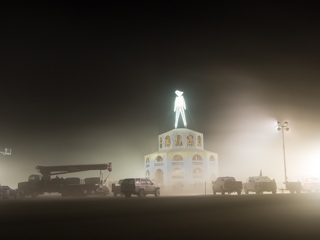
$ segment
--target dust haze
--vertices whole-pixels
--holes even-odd
[[[252,63],[256,71],[250,72],[248,67],[227,66],[221,69],[205,69],[188,71],[188,76],[184,74],[179,77],[186,80],[178,82],[184,91],[188,112],[186,116],[190,129],[204,133],[204,148],[219,154],[219,167],[220,175],[232,175],[243,182],[248,176],[257,175],[261,171],[280,184],[284,181],[283,150],[281,133],[276,130],[276,121],[288,121],[290,130],[285,133],[285,139],[288,179],[295,181],[306,175],[320,175],[314,170],[318,163],[320,155],[317,149],[319,130],[317,123],[319,119],[319,114],[315,112],[315,102],[319,97],[314,94],[314,85],[305,85],[300,74],[294,78],[282,79],[276,75],[272,76],[278,79],[279,85],[269,84],[270,72],[278,70],[270,68],[266,77],[264,68],[260,69]],[[35,173],[34,167],[38,165],[62,165],[112,162],[113,169],[108,178],[112,180],[128,177],[139,177],[144,176],[144,170],[143,159],[144,155],[157,151],[157,135],[174,128],[174,115],[171,108],[174,97],[174,87],[168,88],[162,88],[155,95],[146,95],[146,101],[153,102],[156,107],[148,107],[145,114],[141,109],[129,110],[127,115],[119,115],[119,121],[113,116],[114,122],[104,123],[100,120],[91,120],[86,124],[70,127],[61,125],[51,129],[25,130],[21,133],[9,131],[2,128],[5,137],[2,141],[2,146],[20,146],[13,148],[12,156],[1,156],[1,166],[0,182],[16,187],[18,182],[26,180],[29,175]],[[308,97],[299,97],[298,93],[300,88],[309,93]],[[90,176],[98,173],[79,173],[78,176]],[[196,85],[195,80],[199,80],[202,84]],[[157,102],[164,102],[160,106]],[[310,77],[311,83],[314,78]]]
[[[258,175],[261,169],[264,174],[280,183],[284,180],[283,154],[281,132],[276,132],[276,121],[288,121],[290,130],[285,135],[288,179],[295,181],[306,175],[320,175],[317,171],[320,162],[319,143],[319,122],[320,118],[318,89],[319,61],[318,11],[308,5],[305,11],[300,11],[301,7],[279,3],[249,8],[242,4],[233,7],[207,4],[189,8],[174,4],[172,9],[163,3],[149,6],[115,4],[97,8],[79,4],[77,9],[71,4],[63,7],[42,5],[32,7],[22,4],[18,6],[8,4],[1,9],[1,19],[5,22],[1,42],[2,48],[0,77],[3,83],[0,105],[2,112],[0,120],[0,149],[12,148],[12,156],[0,156],[0,183],[15,188],[18,182],[26,180],[29,175],[35,173],[35,166],[106,163],[112,162],[113,170],[107,178],[115,180],[126,177],[144,177],[143,157],[147,154],[157,151],[157,135],[174,129],[174,116],[172,110],[175,89],[183,91],[187,106],[186,115],[189,129],[204,133],[204,149],[218,153],[220,175],[231,175],[243,181],[249,176]],[[91,176],[99,173],[83,172],[77,176]]]

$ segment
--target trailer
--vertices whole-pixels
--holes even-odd
[[[110,173],[112,170],[112,163],[106,164],[97,164],[77,165],[55,166],[35,166],[36,170],[41,174],[36,174],[30,175],[27,182],[22,182],[18,183],[17,197],[23,197],[27,196],[36,197],[43,194],[48,193],[58,193],[65,197],[81,197],[91,195],[105,195],[110,194],[109,188],[106,185],[105,187],[106,181],[103,180],[103,170],[108,170]],[[100,176],[96,177],[86,178],[83,180],[77,177],[71,177],[67,178],[59,177],[58,175],[70,173],[80,172],[87,171],[91,171],[94,170],[100,170]]]

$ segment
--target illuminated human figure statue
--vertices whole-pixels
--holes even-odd
[[[174,111],[175,113],[176,111],[175,128],[177,128],[178,121],[180,114],[181,114],[184,124],[185,127],[187,127],[187,123],[186,121],[184,109],[185,111],[186,107],[185,101],[183,95],[182,97],[183,92],[176,90],[175,92],[177,96],[175,100]]]

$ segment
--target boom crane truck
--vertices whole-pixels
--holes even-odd
[[[30,175],[27,182],[22,182],[18,183],[17,197],[23,197],[28,196],[35,197],[42,194],[47,193],[60,193],[64,197],[80,197],[90,195],[105,195],[109,194],[109,191],[103,180],[103,170],[108,170],[110,173],[112,170],[112,163],[106,164],[99,164],[77,165],[55,166],[35,166],[36,170],[41,174],[36,174]],[[96,177],[86,178],[83,180],[77,177],[61,178],[58,175],[78,172],[89,171],[92,170],[100,170],[100,176]],[[52,176],[56,175],[56,177]]]

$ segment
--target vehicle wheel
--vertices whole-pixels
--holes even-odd
[[[145,197],[146,193],[145,195],[145,190],[144,189],[140,189],[138,196],[141,197]]]
[[[221,195],[225,195],[225,192],[223,191],[222,190]]]
[[[244,189],[245,194],[249,194],[249,192],[247,188]]]
[[[126,198],[130,198],[131,197],[131,193],[126,193],[124,194]]]
[[[241,195],[241,190],[236,193],[239,195]]]
[[[156,189],[155,194],[154,193],[155,197],[159,197],[160,195],[160,189]]]

